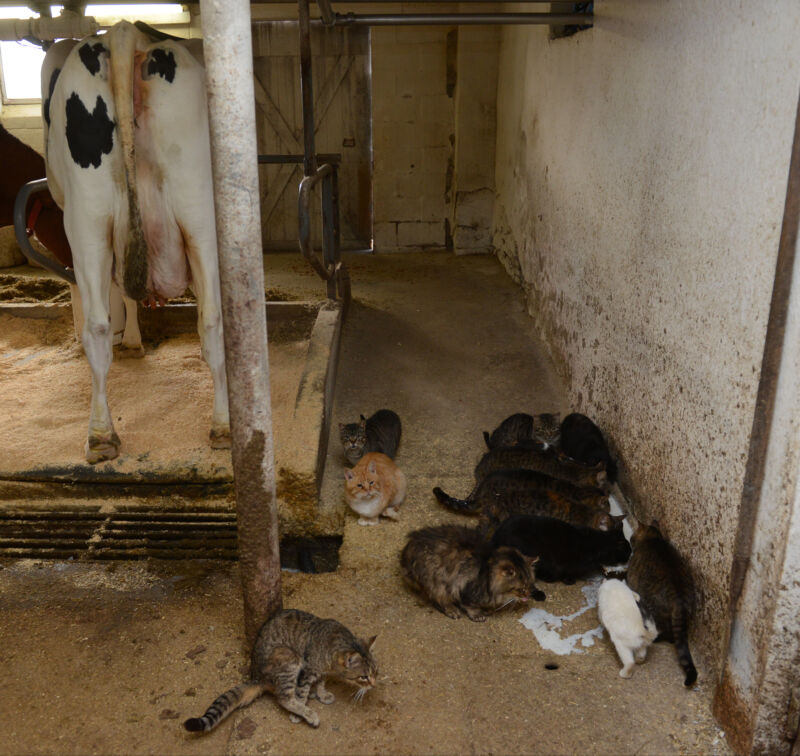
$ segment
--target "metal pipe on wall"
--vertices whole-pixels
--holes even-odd
[[[317,167],[314,135],[315,129],[313,107],[312,60],[310,37],[310,21],[309,0],[298,0],[298,7],[301,80],[301,92],[303,115],[304,141],[304,173],[306,177],[313,176],[316,172]]]
[[[281,580],[265,308],[254,96],[250,6],[248,0],[231,0],[225,3],[200,0],[209,109],[209,117],[228,388],[231,422],[232,454],[238,525],[239,559],[243,594],[246,638],[251,647],[263,622],[281,607]]]
[[[519,13],[419,14],[374,14],[334,13],[334,25],[341,26],[428,25],[507,25],[511,24],[572,25],[586,26],[593,24],[593,15],[580,13],[555,14],[551,13]]]

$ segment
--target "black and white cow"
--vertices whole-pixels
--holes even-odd
[[[120,442],[114,430],[106,396],[106,380],[112,356],[109,299],[112,278],[129,300],[156,303],[181,294],[190,286],[198,300],[198,330],[203,355],[211,370],[214,386],[211,445],[217,449],[230,446],[229,423],[204,69],[193,41],[159,39],[127,22],[118,23],[105,34],[54,44],[47,53],[42,72],[47,174],[51,194],[62,208],[84,312],[83,345],[92,371],[92,398],[85,458],[91,463],[118,457]],[[125,332],[123,345],[137,348],[138,329]]]

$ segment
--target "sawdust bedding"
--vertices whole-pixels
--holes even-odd
[[[55,320],[36,320],[0,314],[0,415],[4,420],[4,442],[0,456],[0,471],[7,472],[42,466],[82,464],[91,396],[91,370],[75,335],[68,310]],[[211,449],[208,443],[213,395],[210,371],[202,358],[197,334],[186,334],[163,340],[156,347],[146,344],[144,359],[113,360],[108,377],[109,405],[122,445],[120,458],[113,463],[120,471],[134,465],[161,468],[174,466],[175,460],[201,468],[206,465],[213,470],[230,467],[230,452]],[[276,436],[289,432],[296,395],[308,348],[308,339],[269,346],[273,423]]]

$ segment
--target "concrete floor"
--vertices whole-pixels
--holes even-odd
[[[86,564],[22,561],[0,563],[0,709],[3,721],[0,754],[284,754],[453,753],[626,754],[729,753],[709,710],[714,683],[698,649],[699,684],[687,692],[672,646],[658,644],[630,681],[618,678],[618,661],[607,637],[564,657],[542,649],[532,632],[518,621],[525,610],[506,610],[482,624],[447,619],[409,592],[400,581],[398,555],[409,530],[435,523],[464,521],[437,506],[430,488],[467,492],[483,444],[481,433],[512,412],[568,410],[568,400],[542,346],[533,337],[522,294],[491,256],[457,258],[443,252],[349,257],[354,299],[343,333],[332,425],[389,406],[402,416],[403,436],[397,461],[409,477],[409,494],[399,522],[366,529],[347,511],[339,571],[320,575],[283,573],[284,605],[335,617],[364,637],[378,633],[375,652],[380,668],[380,685],[356,705],[346,689],[331,685],[338,701],[321,709],[321,727],[293,724],[268,696],[257,701],[205,736],[190,736],[180,727],[184,717],[200,715],[215,696],[239,681],[247,665],[237,567],[229,563],[155,564]],[[299,258],[267,258],[267,284],[302,298],[323,290]],[[585,603],[581,586],[544,585],[548,600],[535,606],[560,617],[575,612]],[[322,495],[326,502],[341,501],[341,453],[336,435],[330,441]],[[597,627],[596,613],[591,609],[559,631],[565,636]]]

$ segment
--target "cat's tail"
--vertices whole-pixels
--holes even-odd
[[[684,686],[688,687],[693,685],[697,678],[697,672],[688,645],[687,608],[677,601],[671,616],[672,624],[672,630],[679,663],[685,674]]]
[[[207,732],[213,729],[234,711],[249,704],[261,695],[264,691],[264,686],[255,682],[245,682],[227,691],[214,700],[202,717],[187,719],[184,723],[185,729],[190,732]]]
[[[434,487],[433,492],[440,504],[449,510],[465,514],[478,514],[480,508],[476,508],[470,498],[464,499],[458,499],[447,494],[439,487]]]

